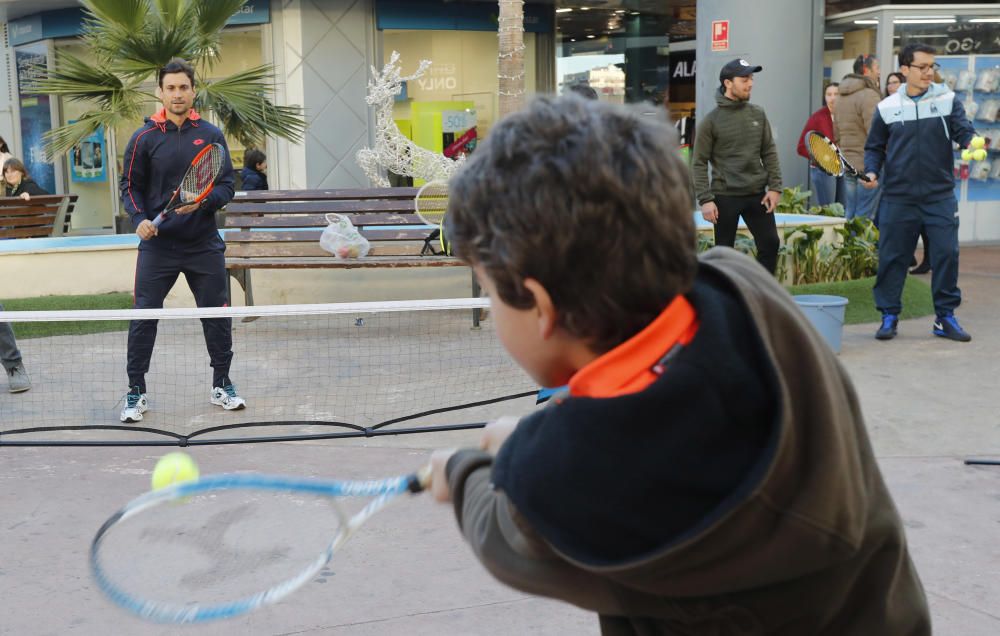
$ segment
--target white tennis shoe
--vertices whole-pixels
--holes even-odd
[[[211,403],[222,407],[226,410],[239,410],[246,407],[246,401],[238,395],[236,388],[233,384],[229,384],[223,387],[213,387],[211,398]]]
[[[125,397],[125,405],[120,416],[120,421],[124,423],[136,423],[143,420],[143,415],[148,409],[148,400],[145,393],[140,393],[136,390],[130,390]]]

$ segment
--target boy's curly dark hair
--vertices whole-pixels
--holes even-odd
[[[690,290],[696,269],[695,232],[688,171],[678,153],[677,135],[671,126],[642,114],[634,108],[587,100],[572,96],[537,98],[524,110],[501,120],[452,180],[445,229],[457,256],[482,268],[492,280],[503,303],[522,309],[533,307],[533,299],[523,286],[524,278],[536,278],[552,296],[559,313],[560,326],[602,354],[645,328],[676,296]]]

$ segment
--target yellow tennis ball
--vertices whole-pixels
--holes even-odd
[[[980,136],[976,136],[972,138],[969,147],[974,150],[984,148],[986,141],[984,137]]]
[[[964,149],[961,153],[961,160],[964,161],[970,161],[972,158],[972,153],[973,152],[968,149]]]
[[[185,453],[177,451],[168,453],[159,459],[152,474],[152,489],[157,490],[178,483],[198,480],[199,472],[197,465],[193,459]]]
[[[979,148],[971,152],[973,160],[982,161],[986,159],[987,155],[987,151],[983,148]]]

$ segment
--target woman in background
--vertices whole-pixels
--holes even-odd
[[[3,175],[4,197],[19,197],[27,201],[34,195],[45,195],[49,194],[32,180],[23,163],[15,158],[9,158],[3,165]]]
[[[799,155],[809,159],[809,155],[805,143],[805,136],[807,132],[815,130],[835,142],[832,116],[834,105],[839,95],[839,85],[831,82],[824,91],[824,105],[810,116],[805,125],[800,136],[797,150]],[[829,175],[824,172],[810,160],[810,180],[812,188],[814,204],[822,206],[835,202],[838,186],[838,178]]]
[[[886,81],[886,85],[885,98],[895,93],[905,81],[905,77],[899,72],[894,72],[889,74]]]

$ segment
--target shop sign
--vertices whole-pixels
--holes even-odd
[[[1000,53],[1000,25],[993,23],[963,23],[950,25],[947,30],[947,40],[941,53],[948,55],[981,54],[991,54]]]
[[[106,167],[104,159],[106,155],[104,144],[104,127],[100,126],[96,131],[84,139],[70,150],[69,156],[70,160],[70,170],[71,180],[75,182],[102,182],[106,180]],[[76,120],[68,120],[71,125]]]
[[[458,110],[446,110],[442,112],[442,133],[459,133],[475,127],[477,123],[476,111],[472,110],[456,111]]]
[[[670,83],[694,83],[697,69],[697,64],[694,51],[685,51],[681,52],[673,52],[669,54]]]
[[[729,20],[712,21],[711,34],[711,51],[727,51],[729,48]]]

